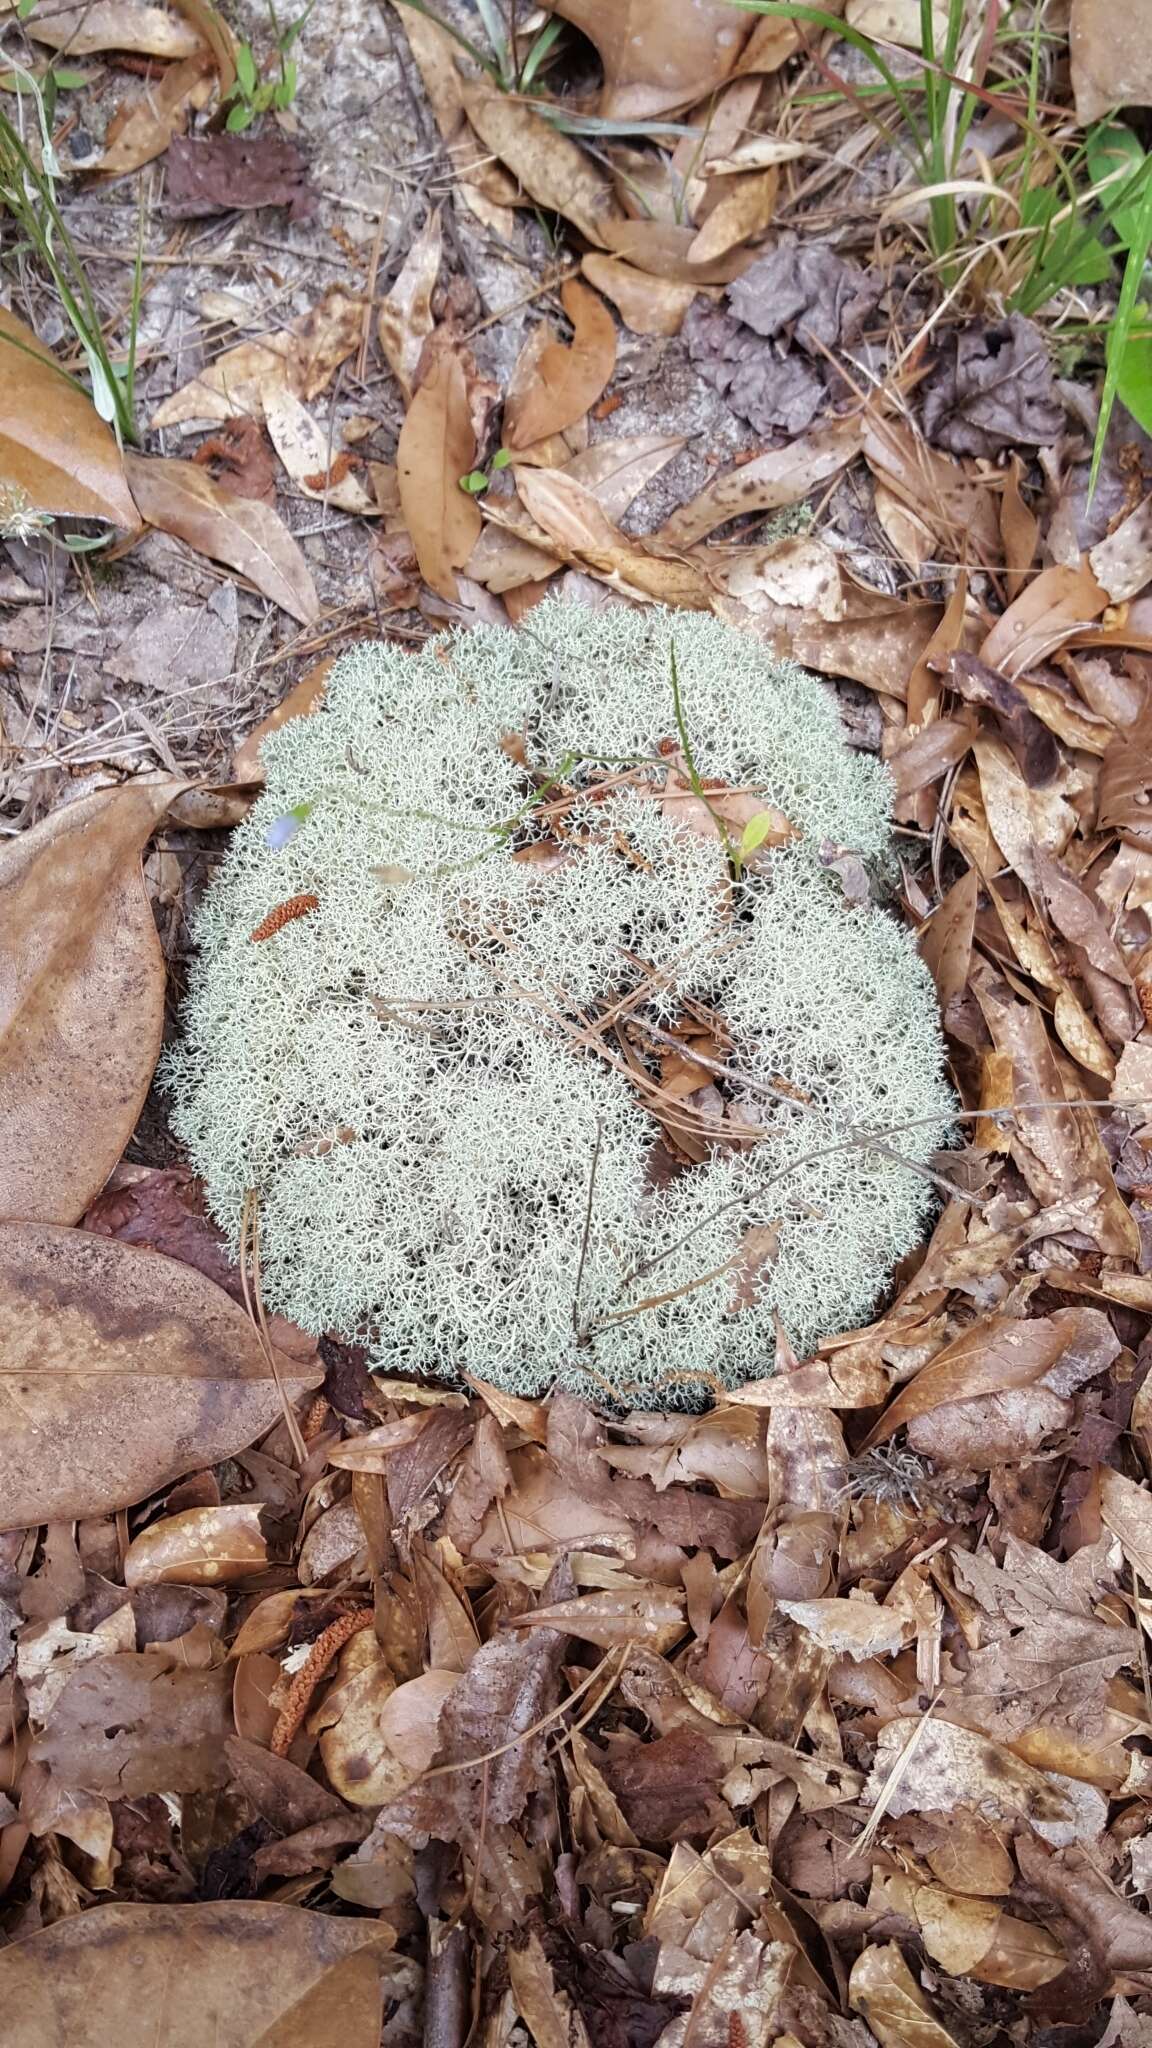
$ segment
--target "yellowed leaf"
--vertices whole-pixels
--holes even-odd
[[[328,438],[295,395],[284,386],[267,389],[264,395],[264,415],[269,437],[290,478],[303,495],[353,514],[376,515],[379,509],[376,500],[355,472],[341,473],[341,454],[329,449]]]
[[[688,261],[698,265],[716,261],[744,243],[762,234],[774,217],[779,187],[779,171],[776,166],[740,172],[722,179],[718,199],[699,228],[688,250]]]

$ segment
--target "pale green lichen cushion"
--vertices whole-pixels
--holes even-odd
[[[521,628],[452,632],[416,654],[365,644],[338,661],[321,711],[288,724],[263,748],[269,786],[239,830],[195,921],[198,951],[180,1044],[167,1063],[176,1130],[207,1182],[212,1211],[236,1241],[247,1189],[259,1192],[264,1296],[311,1331],[361,1338],[388,1372],[479,1376],[526,1395],[561,1385],[635,1405],[685,1406],[772,1369],[776,1313],[799,1351],[866,1318],[925,1224],[933,1189],[923,1176],[845,1139],[862,1126],[920,1164],[947,1138],[951,1105],[933,987],[908,934],[881,908],[853,908],[819,851],[829,841],[882,868],[889,846],[887,772],[846,746],[829,687],[708,616],[545,602]],[[692,997],[722,1012],[732,1036],[727,1102],[764,1136],[739,1150],[720,1147],[663,1186],[650,1170],[658,1130],[626,1072],[576,1042],[597,1011],[644,981],[640,1018],[665,1030]],[[559,864],[515,857],[548,834],[545,807],[560,785],[579,791],[683,743],[673,693],[673,662],[692,761],[700,776],[754,791],[800,832],[729,890],[721,848],[662,814],[663,766],[609,796],[577,796]],[[776,1262],[754,1287],[739,1286],[741,1250],[754,1226],[778,1226]],[[317,901],[260,943],[250,936],[278,906],[299,895]],[[524,735],[531,777],[501,741]]]

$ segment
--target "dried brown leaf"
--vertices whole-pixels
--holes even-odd
[[[254,584],[259,591],[303,624],[311,624],[319,614],[319,602],[310,571],[299,547],[275,511],[260,502],[236,496],[219,485],[194,463],[175,459],[129,456],[126,461],[128,480],[141,515],[149,524],[182,540],[196,550],[221,561]]]
[[[0,307],[0,473],[5,489],[40,513],[100,520],[131,530],[139,528],[140,519],[126,481],[122,457],[112,430],[99,416],[87,395],[61,370],[51,352],[15,314]]]
[[[647,119],[691,104],[715,91],[732,73],[752,26],[725,0],[703,0],[687,14],[676,0],[622,0],[607,11],[594,0],[559,0],[555,11],[578,27],[597,46],[604,68],[604,86],[598,111],[607,119]]]
[[[622,215],[609,178],[572,139],[484,77],[461,81],[461,96],[467,116],[481,138],[520,183],[529,201],[564,215],[593,245],[604,246],[604,225]]]
[[[232,1732],[232,1674],[224,1667],[195,1669],[177,1664],[165,1648],[72,1660],[52,1701],[45,1725],[34,1738],[29,1753],[33,1761],[48,1765],[57,1784],[129,1799],[152,1793],[199,1792],[219,1785],[225,1776],[224,1741]]]
[[[201,2048],[208,2037],[216,2048],[289,2048],[293,2040],[315,2048],[375,2048],[380,2026],[381,1980],[395,1998],[416,1987],[413,1968],[389,1953],[390,1932],[371,1920],[335,1917],[283,1904],[233,1899],[177,1905],[106,1904],[64,1919],[6,1947],[0,1956],[0,1998],[8,2015],[9,2048],[118,2048],[145,2037],[169,2048]]]
[[[186,1265],[108,1239],[46,1225],[11,1223],[0,1228],[0,1339],[7,1362],[0,1389],[4,1412],[0,1444],[0,1515],[6,1528],[101,1514],[136,1502],[184,1473],[204,1468],[243,1449],[278,1419],[282,1406],[264,1354],[248,1319],[220,1290]],[[280,1372],[291,1393],[317,1386],[321,1373],[281,1355]]]
[[[1070,1355],[1086,1358],[1093,1371],[1103,1370],[1119,1347],[1107,1319],[1101,1311],[1069,1309],[1023,1321],[1004,1313],[981,1318],[941,1350],[901,1389],[868,1436],[864,1449],[887,1440],[898,1428],[946,1404],[965,1402],[1010,1388],[1029,1387],[1046,1380],[1058,1394],[1060,1364]]]
[[[1143,106],[1152,103],[1152,69],[1143,16],[1139,10],[1115,12],[1106,0],[1072,0],[1070,27],[1071,74],[1077,122],[1088,125],[1124,106]]]
[[[52,49],[66,50],[71,59],[110,50],[130,52],[139,55],[180,61],[196,55],[202,44],[194,26],[167,9],[137,0],[91,0],[91,4],[61,5],[35,20],[29,17],[28,34]],[[5,0],[5,7],[15,7],[15,0]]]
[[[58,811],[0,848],[0,1105],[5,1140],[0,1162],[0,1215],[69,1223],[81,1215],[115,1166],[145,1099],[160,1049],[166,969],[140,867],[141,850],[182,783],[166,781],[102,790]]]
[[[264,395],[264,416],[268,434],[289,477],[302,495],[358,516],[377,516],[380,509],[376,499],[353,469],[346,451],[330,450],[328,438],[298,398],[284,385],[269,388]]]
[[[150,424],[155,428],[249,416],[262,417],[265,390],[284,386],[306,404],[324,392],[340,364],[359,348],[363,334],[364,301],[335,286],[323,294],[311,311],[291,328],[268,333],[222,353],[211,365],[161,403]]]
[[[192,112],[206,105],[212,93],[216,75],[215,63],[207,50],[202,49],[172,67],[140,97],[118,108],[108,127],[106,145],[95,169],[108,176],[119,176],[143,167],[166,152],[173,138],[183,133]]]
[[[476,499],[460,488],[460,479],[475,467],[476,445],[463,362],[455,351],[447,348],[440,350],[410,404],[397,447],[397,466],[401,506],[424,581],[449,602],[455,602],[458,594],[455,574],[468,560],[484,524]]]
[[[631,332],[644,335],[672,336],[679,333],[685,315],[695,295],[696,285],[673,282],[659,278],[615,257],[590,251],[582,257],[581,269],[589,281],[614,304],[624,324]]]
[[[558,1989],[538,1936],[530,1931],[525,1947],[511,1946],[505,1953],[515,2007],[538,2048],[591,2048],[589,2036],[579,2012],[564,1993]]]
[[[377,327],[380,347],[407,403],[412,401],[421,355],[433,328],[432,298],[439,274],[442,251],[441,209],[433,208],[419,236],[413,242],[393,286],[380,304]]]
[[[232,774],[238,783],[263,783],[264,771],[261,755],[262,742],[284,724],[295,718],[309,715],[322,702],[333,663],[331,657],[308,669],[272,712],[247,734],[233,755]]]
[[[678,608],[707,609],[714,589],[704,569],[689,558],[627,536],[612,523],[592,491],[561,472],[535,470],[521,465],[515,470],[517,487],[526,508],[562,560],[586,570],[625,593]]]
[[[819,485],[840,472],[859,453],[863,438],[860,419],[853,418],[814,428],[784,449],[768,451],[707,487],[698,497],[676,511],[661,530],[661,538],[676,546],[690,546],[727,521],[753,511],[772,510],[799,502]]]
[[[886,1813],[894,1818],[909,1813],[949,1813],[958,1806],[972,1808],[987,1818],[1036,1820],[1046,1824],[1068,1820],[1072,1812],[1067,1793],[1042,1772],[1014,1755],[1010,1749],[968,1728],[934,1717],[900,1715],[884,1724],[864,1801],[874,1805],[883,1793]]]
[[[231,1584],[267,1569],[269,1548],[261,1524],[261,1510],[257,1505],[232,1504],[190,1509],[152,1523],[132,1540],[124,1557],[124,1580],[128,1588],[170,1582],[191,1585]]]
[[[573,328],[573,340],[568,346],[556,341],[547,342],[539,354],[530,388],[514,404],[511,392],[505,408],[504,437],[509,448],[521,449],[576,424],[599,398],[612,377],[616,359],[616,327],[601,298],[586,286],[571,278],[561,287],[561,302]]]
[[[1042,570],[998,618],[978,651],[984,663],[1014,679],[1059,648],[1074,632],[1098,618],[1108,605],[1108,596],[1086,560],[1074,569],[1057,563]]]

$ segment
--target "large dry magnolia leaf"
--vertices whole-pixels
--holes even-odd
[[[183,1905],[108,1904],[61,1920],[0,1953],[0,2004],[5,2014],[5,2048],[120,2048],[145,2041],[153,2048],[311,2048],[379,2048],[382,1983],[393,1998],[415,1989],[413,1967],[388,1952],[389,1933],[372,1920],[340,1918],[287,1905],[242,1899]]]
[[[133,1504],[183,1474],[213,1464],[245,1448],[279,1417],[282,1405],[265,1356],[246,1315],[221,1290],[189,1266],[115,1240],[49,1225],[14,1222],[0,1226],[0,1522],[7,1529],[101,1514]],[[281,1376],[291,1396],[318,1385],[321,1374],[285,1354],[278,1354]]]
[[[5,491],[26,498],[34,510],[55,515],[99,519],[134,531],[141,521],[126,483],[122,458],[111,428],[101,420],[90,400],[62,371],[49,351],[16,315],[0,307],[0,483]]]
[[[0,1057],[0,1216],[68,1223],[78,1219],[116,1165],[148,1092],[161,1044],[165,979],[163,956],[141,875],[140,852],[181,783],[169,781],[101,790],[53,814],[36,827],[0,846]]]
[[[127,457],[129,485],[145,521],[246,576],[262,593],[303,624],[311,624],[319,614],[319,602],[310,570],[298,545],[274,510],[257,500],[241,498],[221,487],[196,463],[174,459]]]
[[[691,104],[716,90],[731,73],[751,32],[754,17],[725,0],[696,0],[687,8],[681,0],[617,0],[609,7],[600,0],[553,0],[553,10],[586,34],[599,50],[604,69],[604,87],[598,112],[610,119],[646,119]]]

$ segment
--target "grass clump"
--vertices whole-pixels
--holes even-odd
[[[199,949],[181,1045],[168,1062],[177,1129],[207,1181],[213,1211],[237,1239],[247,1190],[259,1192],[265,1296],[308,1328],[362,1338],[390,1372],[473,1373],[525,1394],[560,1384],[639,1405],[689,1405],[771,1368],[776,1311],[800,1349],[863,1318],[922,1229],[930,1187],[859,1134],[908,1127],[886,1141],[916,1166],[946,1137],[950,1110],[933,989],[907,935],[879,908],[851,908],[819,854],[828,839],[882,865],[888,844],[886,771],[845,746],[834,697],[820,682],[708,617],[544,603],[525,629],[450,633],[415,655],[367,644],[338,662],[322,711],[286,725],[265,747],[269,787],[241,828],[196,920]],[[724,1016],[723,1077],[702,1122],[704,1158],[663,1184],[652,1171],[661,1038],[695,1003]],[[800,836],[734,870],[706,808],[737,788],[784,815]],[[681,746],[671,675],[702,801],[691,831],[684,806],[666,800]],[[261,944],[250,939],[278,903],[306,903]]]

